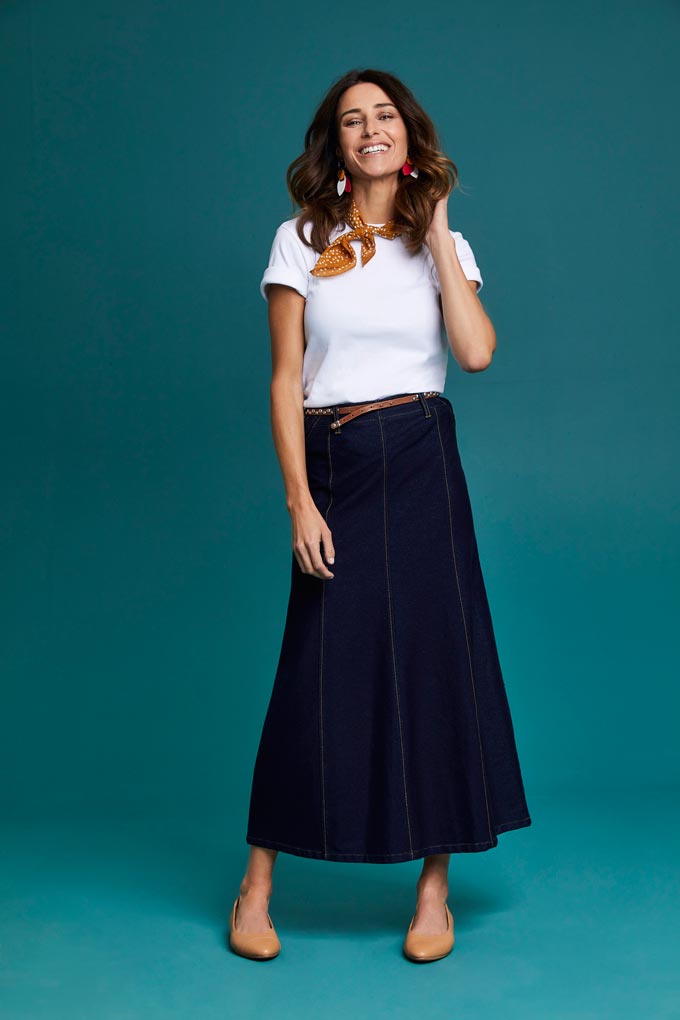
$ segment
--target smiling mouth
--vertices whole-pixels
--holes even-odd
[[[362,147],[364,148],[358,150],[360,156],[367,156],[378,155],[388,151],[389,146],[384,143],[378,143],[377,145]]]

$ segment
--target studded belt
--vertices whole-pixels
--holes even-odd
[[[330,429],[338,429],[343,424],[364,413],[381,408],[419,400],[423,403],[426,414],[430,413],[428,408],[423,398],[430,396],[440,396],[439,391],[425,391],[358,404],[348,406],[310,407],[304,407],[304,414],[327,414],[334,415],[334,421],[330,423]],[[340,413],[344,417],[339,417]]]

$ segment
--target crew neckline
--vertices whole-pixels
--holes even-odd
[[[369,226],[376,227],[382,227],[386,225],[386,223],[368,223],[365,225]],[[351,224],[347,221],[345,221],[345,225],[346,227],[351,229]]]

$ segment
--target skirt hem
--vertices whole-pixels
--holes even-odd
[[[525,817],[496,825],[493,840],[470,843],[444,844],[390,854],[352,854],[303,848],[264,838],[246,835],[247,844],[276,850],[296,856],[349,863],[398,863],[421,858],[432,854],[447,853],[478,852],[486,851],[498,845],[498,835],[504,832],[525,827],[533,824],[530,815]]]

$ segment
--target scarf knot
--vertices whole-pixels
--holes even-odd
[[[391,220],[381,226],[366,225],[353,198],[346,220],[353,229],[339,237],[325,249],[310,272],[317,277],[325,277],[339,275],[353,268],[356,264],[356,255],[350,241],[358,239],[361,241],[361,266],[365,265],[374,257],[376,248],[375,239],[376,234],[389,239],[395,238],[403,232],[403,228]]]

